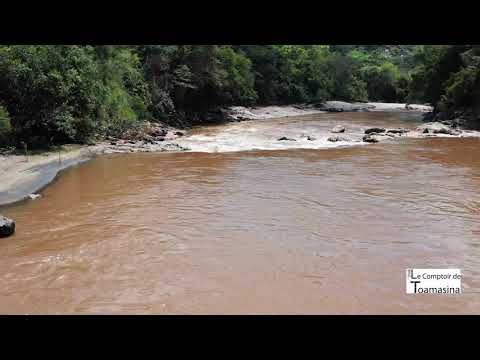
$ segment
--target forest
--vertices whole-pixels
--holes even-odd
[[[476,123],[480,110],[480,47],[472,45],[123,45],[0,45],[0,147],[28,145],[33,148],[42,148],[65,143],[90,143],[107,136],[117,136],[130,129],[141,128],[146,121],[153,122],[158,121],[178,127],[185,127],[215,120],[219,109],[233,105],[251,106],[295,103],[318,104],[328,100],[356,102],[376,101],[380,102],[427,103],[434,106],[434,113],[446,119],[464,117]]]

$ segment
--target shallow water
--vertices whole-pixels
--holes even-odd
[[[299,144],[276,144],[279,136],[297,137],[305,133],[322,141],[335,124],[344,124],[348,133],[360,133],[365,126],[415,127],[420,119],[405,114],[346,113],[257,121],[197,129],[192,137],[181,140],[197,151],[189,153],[129,154],[103,156],[68,170],[43,192],[43,198],[1,210],[3,214],[17,220],[17,234],[0,242],[0,313],[19,313],[254,314],[261,313],[286,314],[480,313],[480,251],[480,159],[477,155],[480,142],[478,138],[401,139],[373,145],[326,148],[305,141],[306,146],[320,149],[295,148]],[[463,273],[463,295],[405,295],[405,268],[461,268]],[[253,150],[281,145],[284,150]],[[249,151],[233,151],[239,142]]]

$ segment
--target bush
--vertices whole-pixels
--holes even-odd
[[[9,145],[11,141],[10,140],[9,136],[11,131],[11,127],[10,118],[8,113],[6,109],[2,106],[0,106],[0,148],[4,147]]]

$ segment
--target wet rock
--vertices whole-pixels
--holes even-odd
[[[330,131],[333,133],[341,133],[345,132],[345,127],[341,125],[337,125]]]
[[[184,136],[184,133],[180,131],[176,131],[175,133],[174,131],[174,135],[179,136],[179,137]]]
[[[327,141],[333,142],[342,141],[349,141],[349,139],[343,137],[337,136],[332,136],[328,138]]]
[[[277,139],[279,141],[296,141],[295,139],[289,138],[284,136]]]
[[[147,134],[143,136],[141,140],[142,140],[146,143],[153,143],[155,141],[155,137],[154,137],[150,135]]]
[[[162,149],[164,151],[187,151],[191,150],[190,148],[182,146],[178,144],[174,143],[168,143],[170,144],[166,144]]]
[[[164,128],[159,126],[152,126],[149,131],[148,134],[154,137],[162,137],[166,136],[168,132],[167,129]]]
[[[366,132],[363,133],[367,134],[382,133],[383,133],[387,130],[384,128],[370,128],[364,131]]]
[[[303,134],[302,133],[301,138],[305,138],[310,141],[315,141],[316,139],[315,137],[308,135]]]
[[[370,135],[366,134],[368,135],[363,136],[362,140],[365,142],[370,143],[375,143],[379,142],[379,139],[377,137]]]
[[[401,134],[399,135],[406,133],[407,133],[411,130],[400,128],[396,129],[391,129],[387,130],[387,133],[394,134]]]
[[[15,231],[15,221],[6,217],[0,215],[0,237],[7,237],[12,235]]]

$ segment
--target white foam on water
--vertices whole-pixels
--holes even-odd
[[[343,146],[360,145],[365,144],[360,141],[362,133],[358,133],[355,139],[350,133],[351,141],[341,141],[333,142],[326,140],[330,137],[336,135],[318,128],[312,128],[299,125],[297,126],[289,126],[288,129],[283,130],[284,126],[273,127],[269,126],[262,127],[261,123],[250,127],[242,124],[240,125],[228,125],[224,128],[211,134],[196,134],[188,136],[177,141],[179,145],[187,147],[196,152],[231,152],[257,150],[277,150],[300,149],[311,149],[334,148]],[[284,136],[295,139],[295,141],[287,140],[277,140]],[[316,139],[312,141],[307,139],[307,135]]]
[[[359,115],[354,115],[350,118],[320,115],[313,117],[296,117],[257,120],[202,128],[176,141],[180,145],[188,148],[194,152],[205,152],[209,153],[222,152],[233,152],[259,150],[319,149],[367,145],[362,139],[365,130],[370,127],[378,127],[393,128],[401,126],[405,126],[413,131],[403,136],[403,138],[422,138],[426,136],[413,129],[422,122],[411,123],[407,121],[398,123],[400,117],[396,115],[397,123],[393,124],[387,117],[385,122],[377,123],[372,122],[367,119],[358,119]],[[346,127],[345,133],[337,134],[330,132],[335,125],[342,125]],[[460,137],[478,137],[480,133],[475,131],[464,131]],[[347,141],[340,141],[332,142],[327,139],[333,136],[350,139]],[[282,137],[287,137],[296,141],[277,140]],[[451,135],[439,134],[435,137],[451,137]],[[312,137],[316,140],[308,140],[307,136]],[[387,138],[381,142],[392,141]]]

